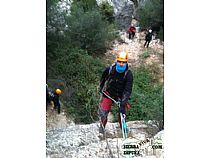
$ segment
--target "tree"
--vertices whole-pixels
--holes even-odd
[[[146,0],[144,4],[143,5],[139,5],[136,12],[136,16],[140,19],[140,23],[141,27],[145,28],[152,27],[153,27],[153,30],[159,32],[161,29],[161,27],[163,32],[164,27],[164,7],[163,9],[164,0]],[[164,38],[162,37],[161,37],[162,40]],[[163,37],[163,33],[162,34]]]
[[[93,53],[98,54],[105,51],[110,45],[109,45],[112,41],[114,39],[114,35],[110,33],[115,29],[103,18],[103,17],[97,9],[95,9],[89,10],[85,12],[81,7],[77,5],[73,5],[71,9],[71,15],[66,17],[66,21],[68,26],[68,28],[65,32],[66,35],[68,39],[72,46],[81,48],[86,50],[91,54]]]
[[[76,0],[78,1],[73,1],[73,5],[77,5],[81,7],[83,10],[85,12],[92,9],[97,7],[97,3],[96,0]]]
[[[155,65],[148,66],[142,65],[137,69],[135,69],[134,74],[135,78],[134,79],[133,93],[132,97],[131,104],[133,107],[128,112],[128,117],[130,114],[130,119],[133,120],[154,120],[158,126],[159,130],[163,130],[163,123],[164,117],[163,119],[164,114],[163,103],[163,84],[158,81],[157,77],[153,71],[158,71],[157,67],[154,68]]]
[[[103,1],[99,6],[99,10],[102,15],[104,15],[104,16],[108,22],[109,21],[110,23],[114,23],[115,18],[114,17],[114,10],[112,6],[106,1]]]
[[[104,68],[103,62],[95,56],[94,58],[90,55],[94,52],[98,53],[98,54],[105,50],[113,38],[113,34],[108,33],[113,30],[112,27],[96,8],[87,7],[86,9],[82,8],[77,3],[71,4],[71,11],[66,8],[61,8],[60,2],[57,0],[47,0],[47,82],[53,88],[57,88],[58,84],[62,91],[60,98],[68,115],[75,116],[75,122],[91,123],[90,112],[93,112],[93,117],[97,117],[97,97],[95,97],[95,90],[98,84],[101,73]]]

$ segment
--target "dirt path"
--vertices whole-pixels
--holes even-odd
[[[156,39],[151,42],[149,46],[149,48],[144,48],[144,44],[145,40],[144,41],[145,33],[146,32],[136,33],[134,40],[129,40],[126,33],[124,32],[122,32],[120,36],[120,40],[116,41],[115,42],[112,49],[107,52],[106,55],[106,60],[109,61],[114,61],[116,52],[123,50],[127,51],[129,55],[129,64],[131,67],[135,67],[142,63],[139,61],[143,59],[146,64],[150,64],[155,62],[163,66],[163,45],[160,41],[159,39]]]
[[[164,82],[164,63],[163,65],[164,59],[164,49],[163,42],[162,42],[158,39],[154,39],[150,42],[149,47],[150,48],[144,48],[145,36],[145,32],[136,33],[135,37],[133,40],[129,40],[127,35],[125,32],[121,32],[119,40],[116,40],[111,50],[110,50],[105,53],[105,60],[110,64],[114,62],[116,58],[116,53],[123,50],[127,51],[129,56],[129,60],[128,62],[131,69],[143,64],[148,66],[152,65],[152,69],[153,69],[155,74],[160,77],[158,77],[160,82]]]
[[[73,125],[74,125],[74,122],[72,120],[68,119],[67,118],[64,111],[62,111],[59,115],[56,110],[53,110],[51,105],[48,105],[48,108],[46,112],[46,126],[47,130],[49,128],[65,128],[69,126],[70,124]]]

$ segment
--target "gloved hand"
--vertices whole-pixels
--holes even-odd
[[[120,107],[119,109],[120,113],[125,114],[125,104],[124,106],[121,102]]]

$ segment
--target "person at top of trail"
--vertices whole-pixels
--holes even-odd
[[[128,33],[129,37],[130,40],[134,38],[136,31],[136,29],[133,25],[132,23],[131,25],[128,29]]]
[[[106,68],[102,74],[100,82],[100,87],[99,91],[105,93],[115,100],[118,101],[120,100],[120,106],[118,114],[118,120],[120,124],[121,129],[122,128],[120,116],[120,112],[121,113],[125,116],[126,108],[128,104],[128,100],[130,97],[132,92],[133,80],[133,75],[131,70],[129,69],[128,64],[128,52],[123,51],[118,53],[116,58],[116,62],[112,64],[112,65]],[[101,121],[99,131],[99,133],[104,133],[104,131],[107,121],[108,113],[110,112],[113,101],[105,95],[103,95],[102,101],[101,105],[99,109],[99,116]]]
[[[145,37],[145,41],[144,48],[146,46],[148,48],[150,42],[151,42],[153,34],[152,35],[152,30],[150,29],[148,33],[147,33]]]

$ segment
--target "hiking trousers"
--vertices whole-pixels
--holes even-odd
[[[149,43],[151,42],[151,40],[146,40],[145,44],[144,44],[144,48],[146,46],[148,49]],[[146,45],[147,45],[147,46]]]
[[[133,39],[135,35],[135,32],[129,32],[129,39]]]
[[[103,97],[101,105],[101,108],[99,108],[99,116],[101,120],[101,122],[104,128],[105,128],[107,122],[108,114],[110,111],[113,104],[113,101],[111,99],[104,97]],[[120,112],[118,109],[118,121],[120,125],[120,127],[122,127],[121,125]],[[124,111],[127,109],[124,107],[125,108]]]

